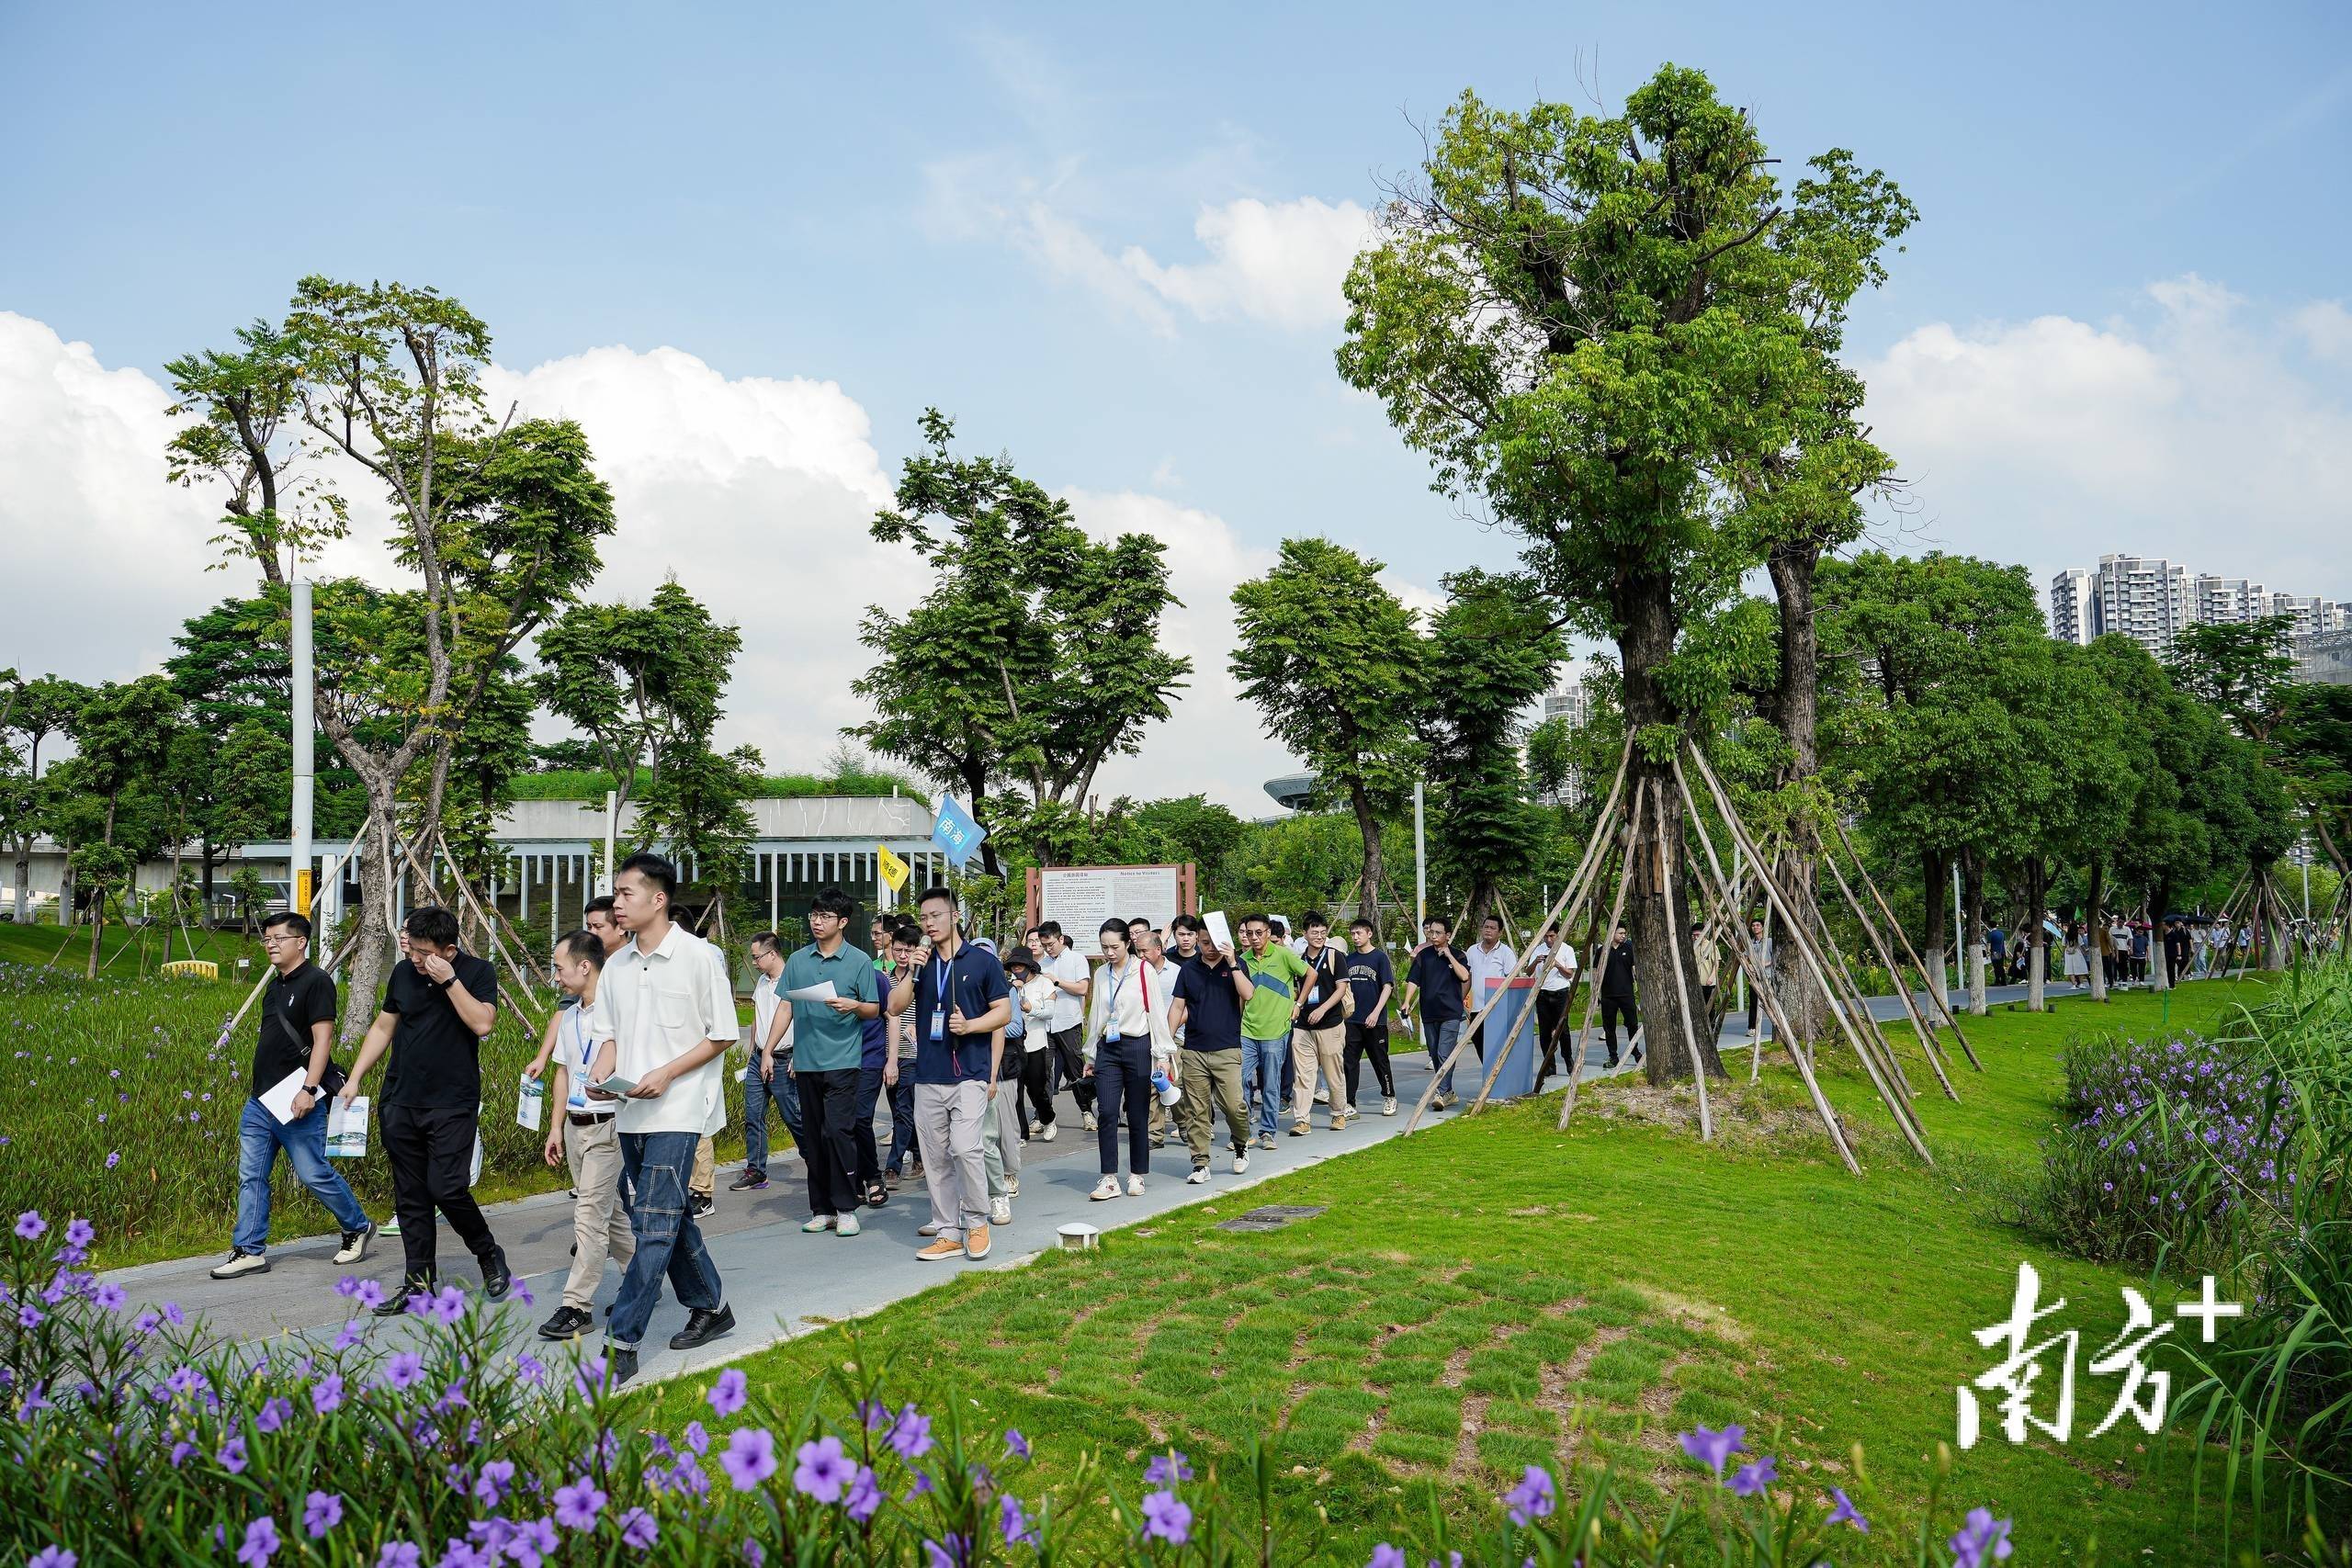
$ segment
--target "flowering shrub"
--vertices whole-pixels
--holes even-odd
[[[2259,1060],[2218,1041],[2187,1035],[2170,1041],[2101,1039],[2075,1043],[2066,1051],[2065,1122],[2045,1143],[2044,1214],[2064,1246],[2095,1260],[2152,1264],[2161,1257],[2186,1272],[2222,1269],[2245,1250],[2249,1227],[2261,1222],[2253,1195],[2274,1193],[2294,1179],[2282,1156],[2294,1133],[2292,1117],[2276,1112],[2274,1075]]]
[[[1174,1450],[1152,1456],[1132,1487],[1081,1457],[1049,1488],[1033,1468],[1033,1441],[1018,1430],[967,1432],[954,1402],[931,1414],[886,1399],[878,1378],[854,1360],[794,1412],[775,1407],[739,1369],[720,1371],[705,1395],[710,1416],[673,1433],[636,1428],[594,1350],[571,1349],[550,1363],[516,1346],[503,1318],[455,1286],[411,1297],[406,1315],[379,1321],[363,1311],[383,1299],[372,1280],[343,1285],[356,1313],[332,1337],[207,1348],[202,1328],[173,1306],[132,1314],[122,1291],[88,1272],[93,1226],[24,1213],[6,1238],[0,1350],[0,1562],[44,1568],[233,1561],[247,1568],[315,1562],[400,1568],[539,1568],[550,1564],[903,1563],[951,1568],[993,1561],[1231,1564],[1297,1558],[1273,1540],[1274,1450],[1256,1441],[1238,1459],[1237,1485]],[[1476,1530],[1437,1517],[1428,1543],[1376,1546],[1371,1564],[1623,1564],[1699,1560],[1775,1565],[1840,1557],[1978,1568],[2009,1556],[2008,1522],[1975,1510],[1934,1556],[1924,1529],[1905,1546],[1872,1527],[1842,1489],[1795,1488],[1732,1427],[1682,1436],[1702,1498],[1651,1521],[1615,1503],[1604,1472],[1572,1508],[1551,1471],[1531,1466]]]

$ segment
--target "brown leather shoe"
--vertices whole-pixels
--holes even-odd
[[[915,1255],[920,1260],[932,1261],[940,1261],[967,1256],[967,1248],[963,1243],[942,1236],[922,1249]]]

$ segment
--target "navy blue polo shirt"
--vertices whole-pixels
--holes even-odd
[[[1238,998],[1230,957],[1220,966],[1213,968],[1197,956],[1183,962],[1170,997],[1183,999],[1187,1010],[1184,1026],[1184,1049],[1196,1051],[1238,1050],[1241,1043],[1242,1005]]]
[[[948,1084],[976,1078],[985,1082],[989,1074],[991,1040],[989,1031],[956,1036],[944,1027],[946,1012],[959,1010],[967,1020],[977,1019],[1011,992],[1008,979],[996,955],[967,942],[960,943],[952,962],[933,955],[915,966],[912,1021],[918,1042],[914,1083]],[[931,1024],[935,1010],[940,1010],[943,1027],[939,1040],[932,1039]]]

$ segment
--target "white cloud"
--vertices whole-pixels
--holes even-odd
[[[1913,486],[1918,543],[2030,565],[2040,584],[2059,566],[2093,564],[2103,552],[2167,556],[2199,570],[2257,577],[2287,591],[2352,598],[2342,545],[2352,518],[2352,389],[2340,378],[2312,378],[2292,352],[2289,329],[2222,288],[2193,275],[2152,285],[2132,314],[2097,325],[2060,315],[1962,329],[1942,321],[1916,328],[1862,370],[1871,390],[1867,416]],[[2307,311],[2296,321],[2307,338],[2327,322]]]
[[[2352,365],[2352,312],[2339,300],[2316,301],[2297,311],[2293,320],[2310,352],[2321,359]]]
[[[1295,331],[1336,324],[1344,313],[1340,288],[1351,264],[1370,237],[1369,214],[1352,200],[1334,206],[1310,197],[1272,205],[1250,197],[1201,209],[1193,231],[1211,258],[1204,263],[1161,265],[1138,246],[1125,249],[1121,264],[1162,297],[1208,321],[1244,316]]]

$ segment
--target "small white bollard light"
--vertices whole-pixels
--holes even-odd
[[[1080,1222],[1073,1222],[1058,1227],[1058,1246],[1065,1250],[1084,1250],[1097,1248],[1100,1233],[1096,1226]]]

